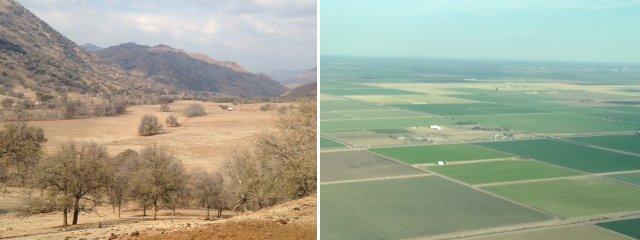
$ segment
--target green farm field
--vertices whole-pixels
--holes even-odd
[[[532,133],[556,134],[561,133],[586,133],[609,132],[615,132],[634,131],[638,128],[638,124],[609,120],[599,117],[568,113],[548,113],[546,114],[524,114],[504,115],[497,117],[493,115],[459,116],[456,119],[476,122],[487,126],[504,127],[517,131]]]
[[[636,239],[640,239],[640,217],[635,219],[630,219],[617,221],[607,222],[596,224],[599,226],[607,229],[630,237]]]
[[[640,154],[640,135],[616,135],[612,136],[602,136],[586,137],[582,137],[570,138],[570,140],[578,142],[597,146],[607,148],[613,149]]]
[[[320,141],[320,145],[321,149],[338,148],[346,146],[344,145],[343,144],[327,138],[323,137],[321,137]]]
[[[322,239],[396,239],[422,237],[461,231],[548,220],[549,216],[515,204],[437,177],[418,177],[416,178],[396,179],[343,184],[321,185],[321,209],[320,230],[322,234]]]
[[[607,175],[606,177],[612,179],[623,182],[627,183],[640,187],[640,172],[637,172],[633,173],[628,173],[611,175]]]
[[[509,141],[477,143],[477,145],[502,151],[511,153],[515,155],[529,157],[538,160],[570,168],[587,172],[596,173],[622,171],[636,170],[640,169],[640,157],[588,147],[581,145],[558,140],[542,139],[536,140]]]
[[[595,177],[587,177],[576,179],[565,179],[535,182],[511,184],[483,187],[486,190],[515,201],[551,213],[564,217],[579,217],[631,211],[640,211],[640,188]]]
[[[513,160],[507,161],[498,161],[448,165],[444,166],[433,166],[428,168],[429,171],[435,172],[464,182],[470,184],[482,184],[503,182],[529,180],[551,178],[580,175],[580,172],[563,168],[554,165],[533,161]]]
[[[540,113],[545,113],[546,111],[532,108],[502,105],[489,103],[470,103],[468,104],[413,104],[397,105],[398,108],[427,113],[444,116],[469,115],[481,115],[504,114]]]
[[[511,155],[502,152],[489,149],[469,144],[444,144],[442,145],[416,146],[381,148],[369,149],[373,152],[409,164],[414,164],[435,163],[438,161],[459,161],[472,160],[493,159],[510,157]]]

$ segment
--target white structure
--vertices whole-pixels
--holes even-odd
[[[436,131],[442,130],[442,127],[438,125],[431,125],[430,128],[433,129],[438,130]]]
[[[439,166],[443,166],[447,164],[446,163],[445,161],[437,161],[437,165]]]

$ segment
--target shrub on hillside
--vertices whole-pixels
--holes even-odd
[[[181,125],[178,121],[177,117],[175,115],[171,115],[167,117],[165,122],[167,126],[172,127],[179,127]]]
[[[170,110],[170,108],[168,104],[162,104],[160,107],[160,111],[163,112],[169,112]]]
[[[99,116],[113,116],[124,113],[125,112],[127,107],[127,103],[123,100],[109,100],[95,106],[94,113]]]
[[[206,114],[204,107],[202,105],[193,103],[195,104],[191,104],[185,111],[185,115],[188,117],[192,117],[203,116]]]
[[[141,136],[150,136],[158,134],[162,132],[163,128],[163,127],[159,122],[157,117],[153,115],[144,115],[140,122],[138,130],[138,134]]]

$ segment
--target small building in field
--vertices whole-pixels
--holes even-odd
[[[439,131],[443,129],[441,126],[437,125],[431,125],[430,127],[431,129],[435,129],[435,130]]]

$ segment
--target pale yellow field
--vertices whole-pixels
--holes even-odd
[[[45,144],[45,151],[50,152],[63,142],[71,140],[80,142],[93,141],[106,146],[110,154],[114,155],[127,149],[141,150],[145,145],[154,143],[166,146],[188,169],[193,168],[208,170],[214,170],[220,166],[237,151],[251,144],[256,134],[273,128],[276,121],[276,113],[272,111],[260,111],[259,107],[263,104],[247,104],[236,106],[234,111],[221,110],[217,104],[194,101],[179,101],[171,104],[171,112],[159,112],[159,105],[146,105],[129,107],[127,113],[119,116],[82,119],[47,121],[35,121],[29,123],[44,128],[45,135],[48,140]],[[157,116],[162,124],[169,114],[176,114],[183,126],[176,128],[165,127],[166,134],[144,137],[137,135],[137,130],[140,119],[146,114],[152,114]],[[182,113],[185,108],[191,104],[196,102],[205,106],[207,115],[202,117],[186,118]]]

